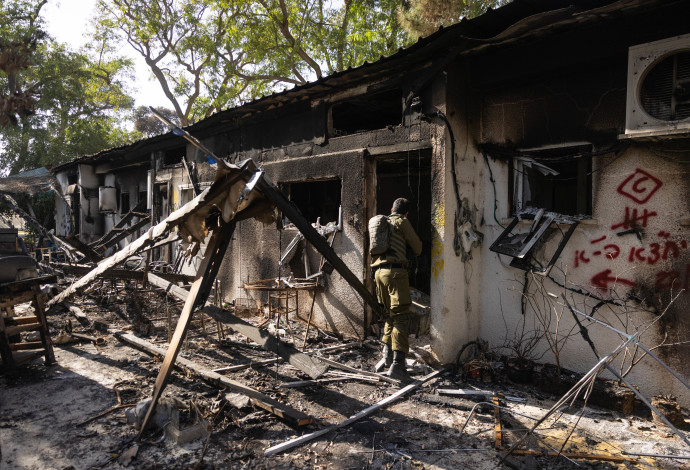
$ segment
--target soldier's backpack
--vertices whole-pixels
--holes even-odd
[[[390,224],[387,216],[383,215],[376,215],[370,219],[368,223],[369,241],[369,252],[373,255],[379,255],[385,253],[390,247]]]

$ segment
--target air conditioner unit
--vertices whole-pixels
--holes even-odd
[[[626,126],[625,137],[631,137],[649,135],[666,135],[690,132],[690,34],[629,47]]]

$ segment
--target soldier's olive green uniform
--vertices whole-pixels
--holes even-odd
[[[379,256],[373,255],[372,268],[376,268],[375,279],[378,299],[385,307],[386,318],[382,342],[391,346],[393,351],[400,351],[406,354],[409,352],[409,326],[410,320],[409,309],[411,302],[408,271],[407,272],[408,260],[406,254],[406,245],[410,246],[415,256],[420,256],[422,249],[422,243],[409,221],[401,215],[394,213],[388,219],[391,225],[390,240],[390,249],[385,253]]]

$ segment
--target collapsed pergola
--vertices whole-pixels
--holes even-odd
[[[63,302],[79,290],[129,258],[155,246],[176,241],[190,245],[194,254],[204,245],[203,257],[189,292],[152,274],[147,278],[154,284],[164,288],[185,303],[155,383],[151,402],[141,428],[140,437],[154,413],[156,405],[166,386],[194,313],[202,311],[217,320],[224,322],[278,355],[311,377],[316,378],[325,372],[329,365],[318,359],[306,355],[224,310],[207,302],[211,290],[238,221],[254,218],[266,223],[276,222],[276,208],[295,225],[304,236],[354,289],[375,312],[380,308],[376,299],[333,250],[330,245],[302,215],[299,210],[250,159],[235,166],[217,159],[217,170],[213,184],[192,200],[149,229],[142,236],[111,256],[100,261],[97,266],[49,302],[48,306]],[[283,405],[285,414],[293,414],[297,411]],[[276,402],[268,405],[273,407],[282,405]]]

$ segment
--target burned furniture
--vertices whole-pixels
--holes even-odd
[[[41,355],[45,357],[46,364],[50,364],[55,360],[51,341],[45,317],[42,295],[40,289],[41,284],[55,282],[57,276],[41,276],[0,284],[0,355],[2,359],[2,365],[5,370],[13,370],[16,366],[27,362]],[[14,306],[29,301],[33,303],[34,315],[20,316],[14,316]],[[27,340],[20,334],[34,331],[39,332],[40,340]]]

